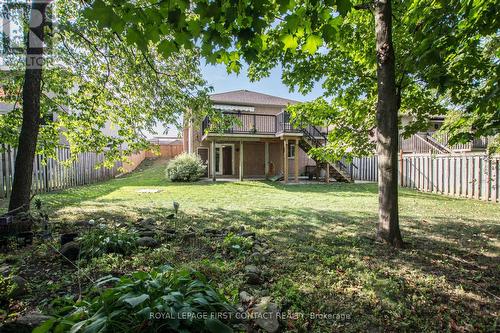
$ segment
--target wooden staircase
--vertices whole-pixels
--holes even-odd
[[[327,144],[327,137],[314,126],[310,125],[301,129],[303,136],[299,143],[300,148],[307,153],[312,148],[316,148],[324,146]],[[326,168],[327,163],[329,164],[330,176],[334,178],[337,182],[347,182],[351,183],[353,180],[350,175],[346,166],[340,161],[332,163],[325,162],[317,160],[313,158],[319,168],[327,169]]]

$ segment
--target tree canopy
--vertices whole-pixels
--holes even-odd
[[[365,154],[373,148],[365,139],[373,134],[376,96],[376,61],[373,18],[369,8],[373,4],[369,1],[336,0],[326,1],[297,1],[291,0],[269,1],[145,1],[96,0],[86,13],[87,17],[98,20],[101,26],[110,28],[143,50],[155,46],[159,53],[167,57],[179,49],[199,47],[204,57],[211,63],[225,63],[229,71],[239,71],[243,60],[250,64],[249,76],[255,80],[268,74],[271,68],[281,63],[283,67],[283,82],[291,88],[307,93],[317,81],[323,85],[325,97],[332,98],[331,102],[317,101],[290,109],[297,119],[313,123],[334,125],[328,149],[321,153],[337,158],[345,154],[348,146],[350,154]],[[443,115],[452,110],[446,129],[452,132],[452,142],[470,139],[475,136],[493,135],[499,132],[498,53],[499,26],[498,9],[494,0],[446,1],[424,0],[395,0],[393,4],[394,27],[393,31],[396,54],[397,86],[400,99],[400,113],[408,115],[412,121],[402,130],[408,135],[426,127],[430,115]]]
[[[181,49],[167,57],[159,57],[154,49],[149,50],[141,49],[120,39],[113,31],[99,28],[95,23],[83,17],[80,1],[60,1],[53,9],[58,22],[51,34],[52,49],[46,58],[43,79],[43,88],[41,104],[41,114],[44,120],[36,150],[47,157],[54,157],[54,148],[60,144],[60,134],[64,137],[70,145],[73,153],[88,151],[104,152],[107,164],[124,159],[133,151],[150,147],[145,134],[153,131],[156,124],[179,126],[185,109],[202,110],[208,103],[207,94],[209,90],[201,75],[199,67],[199,51]],[[16,147],[21,121],[21,88],[24,78],[21,64],[14,58],[9,63],[9,72],[2,76],[0,83],[5,93],[1,100],[17,107],[0,118],[0,136],[1,141]],[[111,128],[109,132],[102,132],[104,127]]]

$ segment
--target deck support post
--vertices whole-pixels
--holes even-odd
[[[326,162],[326,169],[325,182],[328,183],[330,182],[330,163],[328,162]]]
[[[295,179],[295,183],[298,183],[299,181],[299,139],[296,138],[295,140],[294,153],[294,169]]]
[[[239,180],[242,181],[243,179],[243,174],[244,170],[243,166],[244,156],[244,148],[243,141],[240,141],[240,145],[239,162]]]
[[[211,143],[211,165],[212,179],[215,183],[216,179],[216,167],[215,165],[216,161],[215,154],[216,156],[215,141],[214,139]]]
[[[288,183],[288,139],[286,138],[284,138],[284,157],[283,161],[284,181],[285,184]]]
[[[269,176],[269,142],[265,142],[265,174],[266,180]]]

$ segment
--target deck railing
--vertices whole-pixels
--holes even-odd
[[[268,114],[251,113],[231,112],[223,112],[223,116],[227,117],[229,126],[225,128],[221,126],[220,132],[230,134],[259,134],[264,135],[282,133],[298,133],[302,131],[294,127],[290,122],[290,117],[288,113],[282,112],[276,115]],[[207,116],[202,123],[202,133],[211,132],[219,132],[218,128],[212,128],[210,119]]]
[[[443,145],[448,146],[451,150],[456,151],[466,151],[476,149],[483,149],[487,148],[488,144],[488,137],[482,137],[473,139],[471,142],[465,143],[460,143],[449,146],[449,135],[446,133],[434,133],[430,136]]]
[[[221,125],[220,130],[216,128],[212,128],[210,120],[207,116],[202,123],[202,133],[211,132],[220,132],[232,134],[272,134],[276,133],[276,117],[273,115],[252,113],[230,112],[223,112],[223,116],[227,118],[227,127]]]
[[[482,150],[487,148],[488,142],[488,138],[486,137],[477,138],[467,143],[460,143],[452,145],[449,144],[449,135],[446,133],[432,133],[420,132],[422,133],[417,133],[408,138],[404,138],[400,137],[400,147],[404,152],[419,153],[426,153],[430,152],[435,154],[465,151],[470,151],[475,149]]]

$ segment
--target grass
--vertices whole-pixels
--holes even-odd
[[[41,199],[50,207],[52,219],[69,224],[91,218],[103,217],[117,221],[130,221],[140,217],[153,217],[160,220],[170,212],[174,200],[180,203],[180,215],[175,227],[218,228],[243,225],[268,242],[275,251],[263,268],[267,280],[258,292],[271,295],[281,306],[283,310],[302,314],[296,319],[284,320],[285,331],[357,331],[386,332],[411,331],[417,332],[450,331],[462,332],[497,331],[500,268],[499,259],[500,210],[498,204],[451,198],[401,189],[399,202],[402,233],[407,246],[404,250],[396,251],[374,241],[377,216],[377,188],[375,184],[285,185],[268,182],[251,182],[175,184],[164,180],[163,163],[155,163],[125,177],[99,184],[42,195]],[[192,266],[204,272],[235,302],[243,283],[241,273],[245,258],[226,259],[215,255],[208,250],[214,244],[206,243],[189,246],[175,243],[125,259],[110,255],[99,259],[83,269],[89,274],[121,273],[133,269],[143,269],[163,263]],[[54,278],[58,281],[47,293],[47,275],[34,277],[29,281],[34,293],[24,303],[49,304],[54,295],[74,292],[75,277],[60,278],[60,266],[55,266]],[[40,245],[29,249],[20,249],[15,254],[23,258],[21,268],[35,266],[34,259],[48,249]],[[138,189],[161,189],[160,193],[138,193]],[[331,314],[334,318],[320,318],[322,314]]]

